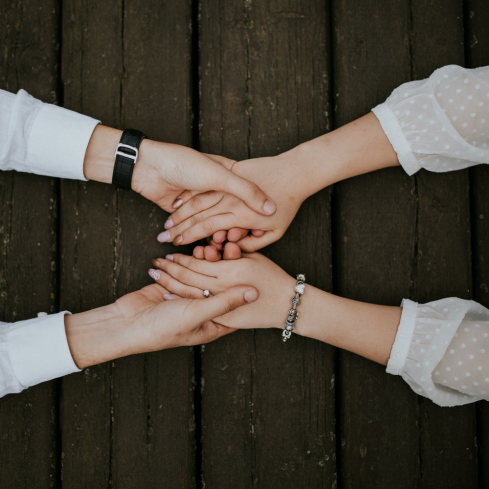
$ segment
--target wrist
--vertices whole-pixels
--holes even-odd
[[[68,344],[74,361],[78,368],[84,368],[125,356],[138,353],[137,345],[133,344],[131,340],[131,327],[133,323],[131,318],[120,313],[116,305],[112,304],[107,306],[76,314],[65,316],[65,327]]]

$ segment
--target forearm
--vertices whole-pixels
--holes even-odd
[[[301,299],[301,304],[298,309],[300,314],[294,332],[303,336],[313,338],[357,354],[381,364],[387,365],[400,321],[402,308],[398,307],[382,306],[355,301],[336,296],[322,291],[309,285]]]
[[[351,177],[388,167],[400,165],[397,156],[374,113],[370,113],[334,131],[302,144],[291,150],[281,155],[281,158],[293,167],[294,184],[303,195],[307,197],[332,184]]]
[[[138,345],[134,343],[134,335],[131,335],[131,322],[118,312],[115,305],[110,305],[81,313],[65,316],[65,329],[69,347],[74,361],[78,368],[84,368],[94,365],[139,352]]]

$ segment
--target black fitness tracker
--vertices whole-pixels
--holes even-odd
[[[119,143],[114,154],[115,158],[115,162],[112,180],[112,183],[118,187],[126,190],[130,190],[133,171],[138,158],[140,142],[147,136],[143,132],[132,129],[125,129],[123,132]]]

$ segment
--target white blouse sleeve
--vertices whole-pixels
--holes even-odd
[[[456,298],[449,298],[421,305],[406,299],[402,303],[403,310],[400,323],[387,368],[388,373],[401,376],[417,394],[427,397],[440,406],[453,406],[466,404],[483,399],[489,400],[489,310],[475,302]]]
[[[46,315],[34,319],[12,323],[0,323],[0,397],[10,393],[17,393],[36,384],[79,371],[73,360],[66,337],[64,317],[69,312],[63,312],[53,315]]]
[[[489,163],[489,67],[474,69],[467,69],[453,65],[436,70],[428,79],[405,83],[393,91],[386,101],[372,110],[379,120],[382,127],[398,156],[399,162],[410,176],[422,168],[435,172],[445,172],[465,168],[483,163]]]
[[[84,158],[88,144],[94,129],[100,121],[54,105],[42,103],[21,89],[16,95],[0,89],[0,170],[13,170],[63,178],[86,180],[83,171]]]

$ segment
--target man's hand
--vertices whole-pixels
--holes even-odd
[[[256,184],[231,172],[234,161],[220,156],[206,155],[187,147],[144,139],[140,145],[138,161],[135,165],[131,188],[169,212],[182,205],[178,198],[185,190],[200,192],[215,190],[226,192],[237,197],[258,214],[271,215],[276,212],[276,205]],[[122,132],[105,126],[97,126],[93,133],[86,151],[84,166],[85,178],[111,184],[114,164],[114,153]]]
[[[153,284],[138,291],[128,294],[117,300],[114,304],[82,313],[65,316],[66,333],[69,347],[76,365],[80,368],[86,367],[129,355],[183,346],[189,346],[207,343],[234,331],[213,320],[239,307],[257,300],[258,292],[255,287],[243,285],[234,286],[210,298],[172,300],[168,290],[157,284]]]

